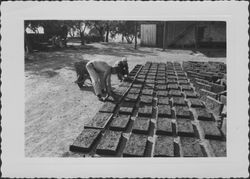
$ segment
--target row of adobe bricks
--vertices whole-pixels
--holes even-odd
[[[174,152],[176,156],[187,156],[191,153],[193,153],[189,156],[208,156],[200,149],[205,149],[202,147],[197,147],[200,146],[197,142],[193,144],[198,139],[191,138],[185,136],[195,137],[193,125],[190,121],[187,116],[177,116],[180,117],[185,117],[185,119],[180,119],[176,122],[172,123],[174,121],[167,118],[158,118],[157,121],[156,134],[159,134],[156,136],[156,141],[154,146],[154,150],[150,150],[154,152],[153,156],[174,156]],[[150,118],[144,117],[137,117],[132,128],[133,133],[132,133],[122,154],[124,156],[145,156],[146,147],[147,141],[145,135],[139,134],[133,134],[136,133],[141,133],[146,134],[150,125]],[[105,134],[97,147],[96,152],[101,153],[111,154],[113,150],[106,149],[110,147],[116,148],[113,154],[117,152],[120,141],[121,135],[117,133],[119,137],[114,137],[117,130],[124,130],[128,124],[130,120],[130,116],[124,116],[118,115],[113,120],[110,126],[110,129],[115,131],[106,130]],[[205,138],[212,138],[219,139],[216,137],[220,136],[221,137],[218,131],[212,131],[215,129],[213,123],[206,123],[205,120],[203,126],[205,134]],[[99,111],[106,112],[110,112],[114,111],[115,106],[111,103],[107,103],[106,108],[104,104],[104,107]],[[163,117],[170,117],[169,111],[171,111],[168,105],[163,105],[161,110],[157,112],[162,111]],[[172,134],[176,134],[181,136],[180,144],[185,147],[179,147],[178,143],[174,142],[174,136],[161,136],[161,134],[166,134],[170,135]],[[105,125],[109,123],[110,116],[107,115],[106,120],[92,120],[92,124],[105,124]],[[81,134],[75,142],[71,147],[71,151],[77,149],[77,145],[84,134]],[[147,108],[142,111],[139,115],[146,116],[150,115],[151,109]],[[121,110],[120,113],[132,113],[133,110],[129,110]],[[103,112],[100,116],[95,119],[105,119]],[[114,139],[118,145],[111,145],[111,143],[114,144],[114,142],[110,142],[110,139]],[[86,128],[97,128],[96,127],[86,125]],[[225,154],[218,154],[218,149],[215,155],[219,156]],[[178,131],[173,133],[172,127]],[[139,141],[144,141],[141,146]],[[209,134],[214,134],[217,132],[217,136]],[[214,146],[212,141],[210,146]],[[221,144],[219,141],[219,145],[224,144],[223,141]],[[163,145],[167,145],[164,147],[158,147]],[[136,149],[141,149],[139,153]],[[129,145],[133,143],[133,146]],[[215,149],[217,147],[212,147]],[[197,100],[193,100],[197,102]],[[108,111],[104,110],[108,109]],[[200,103],[197,104],[201,105]]]

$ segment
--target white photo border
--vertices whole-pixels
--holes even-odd
[[[2,107],[1,111],[2,121],[1,143],[2,151],[1,158],[2,162],[1,171],[3,177],[116,177],[233,177],[248,177],[248,37],[248,2],[225,1],[213,2],[137,2],[133,1],[123,2],[82,1],[72,2],[1,2],[2,23],[1,32],[1,56],[2,84],[1,88],[2,96]],[[81,19],[92,20],[173,20],[226,21],[227,31],[227,77],[228,81],[227,104],[227,157],[217,158],[125,158],[25,158],[24,151],[24,103],[25,80],[24,71],[24,20],[77,20]]]

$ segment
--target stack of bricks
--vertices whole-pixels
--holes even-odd
[[[184,62],[183,65],[184,68],[187,73],[189,78],[191,78],[194,85],[196,91],[199,95],[200,99],[205,102],[209,109],[211,110],[218,120],[224,120],[222,119],[226,114],[226,98],[225,94],[221,96],[221,93],[224,93],[226,89],[225,86],[219,84],[213,83],[219,79],[221,79],[226,72],[226,66],[224,63],[218,62]]]
[[[122,96],[117,103],[112,100],[106,101],[99,111],[89,123],[84,126],[85,129],[81,133],[70,146],[70,151],[83,153],[84,156],[99,157],[105,156],[120,157],[217,157],[226,156],[226,135],[218,128],[213,114],[203,101],[199,99],[194,87],[187,76],[180,63],[175,62],[159,63],[155,63],[147,62],[144,66],[138,65],[131,71],[127,79],[115,91]]]

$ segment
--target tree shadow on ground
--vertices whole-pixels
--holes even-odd
[[[205,55],[206,57],[211,58],[225,58],[226,56],[226,49],[199,49],[195,50],[192,50],[193,53],[201,53]]]
[[[75,62],[81,61],[85,60],[83,58],[79,58],[79,56],[73,53],[67,53],[67,54],[63,51],[57,52],[40,52],[29,54],[25,60],[25,71],[29,72],[32,74],[39,75],[47,77],[53,77],[59,73],[55,71],[58,70],[65,68],[68,70],[75,70],[74,65]]]
[[[107,43],[98,43],[94,44],[89,44],[84,46],[70,47],[64,49],[51,51],[41,52],[36,52],[28,54],[25,58],[25,71],[32,74],[44,76],[49,78],[53,77],[57,74],[56,70],[59,70],[65,68],[68,70],[75,70],[74,63],[85,60],[82,56],[85,55],[102,55],[118,57],[127,56],[144,57],[149,56],[157,56],[153,52],[149,52],[138,49],[139,50],[135,50],[131,44]]]
[[[78,47],[74,47],[74,49],[78,49],[81,52],[90,55],[105,55],[117,57],[130,56],[140,57],[151,56],[155,56],[157,55],[153,53],[155,52],[152,52],[141,50],[139,46],[138,47],[137,49],[134,49],[133,45],[129,44],[113,43],[101,43],[96,46],[100,47],[98,49],[95,45],[97,44],[89,44],[84,47],[84,48],[80,46]]]

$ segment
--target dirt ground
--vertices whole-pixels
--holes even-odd
[[[158,62],[195,60],[196,61],[217,61],[226,62],[225,53],[218,50],[206,50],[195,52],[191,50],[167,50],[163,52],[161,48],[153,48],[139,47],[137,51],[133,49],[133,45],[117,43],[95,43],[83,47],[77,46],[70,46],[66,49],[56,51],[44,52],[35,52],[28,55],[25,61],[25,157],[59,157],[66,156],[69,150],[69,146],[84,128],[84,124],[88,122],[95,114],[101,106],[103,102],[99,102],[95,96],[90,81],[88,86],[81,91],[74,82],[76,80],[76,76],[73,65],[77,61],[83,60],[102,59],[106,61],[111,65],[122,57],[127,56],[130,71],[137,64],[143,64],[147,61]],[[112,86],[116,87],[119,83],[116,76],[112,76]]]

